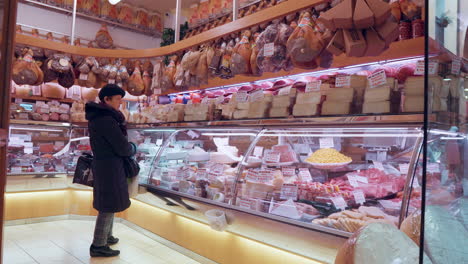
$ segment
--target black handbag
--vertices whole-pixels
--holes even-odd
[[[93,156],[89,153],[83,153],[78,159],[73,179],[73,183],[81,184],[86,186],[93,187],[93,175],[92,168]]]
[[[140,167],[138,163],[134,158],[130,157],[125,157],[124,159],[123,157],[124,163],[124,167],[127,178],[132,178],[138,176],[138,175],[140,171]]]

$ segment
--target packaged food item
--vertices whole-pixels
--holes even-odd
[[[118,5],[112,5],[107,1],[109,0],[101,0],[101,3],[100,16],[105,19],[113,21],[117,21],[118,19],[119,13],[119,9]]]
[[[134,21],[133,19],[134,15],[134,10],[132,6],[128,4],[122,4],[118,15],[118,21],[121,23],[132,25]]]
[[[134,18],[134,24],[141,28],[149,28],[149,15],[147,11],[143,8],[138,8],[136,11],[136,15]]]
[[[160,14],[155,12],[153,12],[149,14],[149,28],[158,32],[162,32],[163,28],[163,23],[162,18]]]

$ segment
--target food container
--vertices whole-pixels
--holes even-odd
[[[212,229],[216,230],[217,231],[223,231],[225,230],[227,226],[227,222],[225,212],[217,209],[211,209],[213,210],[206,211],[205,214]]]

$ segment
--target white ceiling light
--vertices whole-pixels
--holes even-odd
[[[121,0],[108,0],[111,5],[115,5],[119,3]]]

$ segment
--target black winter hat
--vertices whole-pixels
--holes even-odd
[[[99,94],[99,98],[101,102],[104,102],[104,98],[107,96],[121,95],[122,97],[122,99],[125,95],[126,94],[124,90],[119,86],[115,84],[107,84],[100,90]]]

